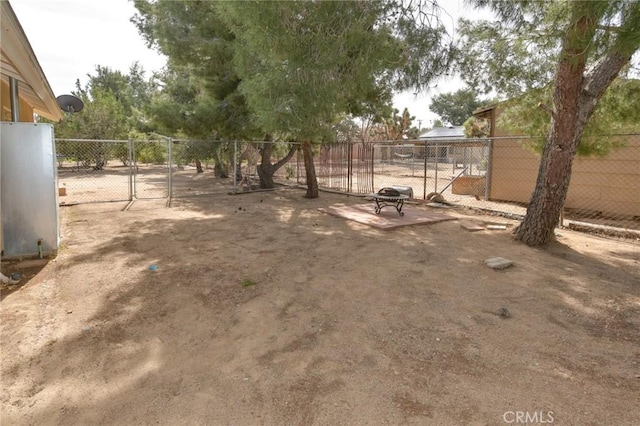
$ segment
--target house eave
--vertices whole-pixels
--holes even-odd
[[[486,118],[490,116],[492,112],[492,111],[496,109],[498,105],[496,104],[492,105],[483,107],[477,109],[472,112],[473,116],[477,117],[478,118]]]
[[[18,96],[24,100],[33,107],[35,113],[56,122],[63,118],[63,113],[58,104],[56,98],[29,42],[27,37],[8,0],[1,0],[0,5],[0,18],[2,43],[0,47],[0,69],[1,79],[8,84],[10,77],[18,81]]]

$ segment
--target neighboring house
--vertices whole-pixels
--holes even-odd
[[[460,161],[455,159],[457,150],[460,155],[459,148],[458,150],[453,146],[449,144],[454,141],[458,141],[465,138],[463,126],[450,126],[446,127],[436,127],[420,135],[419,140],[432,141],[434,145],[429,144],[427,147],[427,157],[432,158],[438,158],[440,162],[449,162]],[[436,140],[440,141],[443,140],[448,140],[448,146],[435,146]]]
[[[419,137],[419,139],[460,139],[465,138],[464,130],[464,126],[449,126],[447,127],[436,127],[423,133]]]
[[[2,224],[0,228],[0,249],[5,250],[16,239],[28,236],[28,248],[25,244],[25,254],[38,253],[37,241],[41,238],[47,252],[58,248],[58,213],[52,126],[47,124],[25,124],[35,122],[36,114],[56,122],[63,118],[63,114],[25,34],[8,0],[1,0],[0,5],[0,32],[1,36],[0,51],[0,116],[2,135],[2,166],[0,170],[1,196],[3,205],[12,205],[12,209],[0,209]],[[53,164],[46,164],[51,159]]]
[[[564,208],[606,215],[622,215],[640,218],[640,135],[627,135],[622,137],[615,137],[618,142],[623,142],[623,147],[615,149],[606,157],[576,157],[573,162],[572,175]],[[497,125],[497,121],[502,111],[502,105],[495,105],[474,110],[474,116],[490,120],[490,136],[495,137],[491,151],[489,181],[487,186],[488,198],[492,200],[514,202],[527,204],[535,187],[540,161],[540,156],[523,147],[521,139],[510,139],[511,134]],[[614,137],[605,136],[613,141]]]
[[[465,138],[464,126],[451,126],[447,127],[436,127],[420,135],[419,139],[428,143],[427,152],[428,158],[438,158],[439,161],[444,162],[464,164],[473,164],[477,165],[481,163],[485,157],[485,142],[480,142],[473,139]],[[442,143],[446,146],[436,146],[437,143]]]

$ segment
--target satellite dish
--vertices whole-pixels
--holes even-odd
[[[69,113],[73,113],[78,112],[82,110],[84,106],[82,100],[75,96],[71,95],[61,95],[56,98],[59,105],[62,110]]]

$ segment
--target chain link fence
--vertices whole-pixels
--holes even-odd
[[[268,184],[303,184],[305,179],[305,171],[300,144],[295,142],[243,141],[235,141],[236,150],[233,186],[233,192],[243,192],[261,190],[261,179]],[[273,180],[269,177],[272,173]],[[268,162],[263,164],[264,160]]]
[[[173,164],[172,171],[172,197],[182,197],[198,195],[210,195],[229,191],[229,183],[233,173],[233,157],[235,153],[235,142],[225,140],[201,140],[171,139]]]
[[[601,146],[610,146],[608,154],[603,156],[578,156],[574,159],[570,183],[563,211],[563,225],[575,229],[589,228],[591,232],[599,232],[610,235],[630,236],[637,239],[640,234],[640,134],[627,134],[623,135],[601,136]],[[535,186],[540,160],[540,156],[527,147],[532,145],[533,140],[525,138],[497,138],[493,141],[491,150],[488,200],[492,202],[506,202],[511,204],[525,206],[529,201]]]
[[[415,199],[429,201],[435,193],[440,194],[446,201],[455,205],[496,212],[515,217],[524,216],[537,179],[540,157],[531,148],[535,141],[530,138],[507,137],[486,139],[437,139],[366,144],[354,144],[348,148],[329,146],[330,154],[321,149],[316,162],[324,172],[319,177],[320,186],[360,194],[367,194],[391,186],[403,190]],[[572,175],[563,213],[563,225],[576,229],[587,228],[592,232],[636,238],[640,235],[640,134],[602,136],[602,143],[613,147],[606,156],[576,157],[573,164]],[[362,174],[372,177],[360,184]],[[345,169],[350,173],[350,177],[344,177]],[[355,152],[365,153],[356,157]]]
[[[140,141],[64,139],[56,139],[56,148],[57,168],[60,204],[71,204],[122,201],[130,201],[136,198],[166,198],[169,194],[169,168],[170,148],[167,142],[150,140]]]
[[[260,190],[259,168],[262,164],[263,156],[275,167],[294,147],[291,158],[279,165],[273,176],[274,181],[295,183],[299,182],[300,174],[304,174],[303,161],[297,162],[298,157],[294,155],[298,145],[294,143],[255,141],[171,139],[173,164],[171,178],[172,197],[183,197],[197,195],[212,195],[231,192],[238,193]]]
[[[56,139],[57,170],[60,201],[61,204],[74,204],[92,202],[125,201],[130,200],[132,196],[132,159],[130,155],[130,141],[104,140]]]
[[[484,139],[437,139],[394,142],[342,144],[324,144],[316,147],[314,162],[320,188],[358,194],[369,194],[389,185],[411,195],[413,199],[429,201],[436,192],[451,204],[517,217],[523,217],[537,180],[540,157],[531,147],[536,142],[533,138],[507,137]],[[587,228],[592,232],[637,239],[640,235],[640,134],[602,136],[602,144],[613,146],[606,156],[576,157],[573,164],[572,176],[563,213],[563,225],[575,229]],[[305,184],[304,166],[300,154],[288,163],[289,168],[296,171],[297,183]]]
[[[302,152],[296,143],[283,142],[167,139],[160,140],[130,141],[57,140],[58,174],[62,204],[105,201],[120,201],[144,198],[164,198],[260,191],[261,170],[272,169],[274,183],[304,185],[306,177]],[[540,158],[530,147],[534,139],[507,137],[487,139],[436,139],[395,142],[318,144],[314,148],[314,163],[319,186],[324,189],[355,194],[369,194],[389,185],[400,189],[416,200],[430,201],[435,192],[452,204],[518,217],[524,215],[537,179]],[[610,235],[631,235],[634,239],[640,230],[640,133],[602,137],[602,143],[615,147],[605,156],[577,157],[574,161],[571,181],[563,214],[563,225],[579,229],[586,226]]]
[[[135,140],[131,142],[133,162],[133,182],[132,189],[133,197],[137,199],[143,199],[166,198],[170,197],[171,173],[171,145],[169,140]]]
[[[401,144],[380,143],[373,146],[373,165],[374,171],[373,188],[375,192],[383,187],[395,186],[410,188],[413,198],[427,200],[432,193],[442,194],[449,202],[462,203],[484,196],[486,191],[485,176],[488,165],[490,141],[482,140],[428,140],[406,141]]]

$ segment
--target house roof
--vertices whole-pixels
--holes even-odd
[[[14,12],[8,0],[1,0],[0,5],[0,25],[2,40],[0,47],[0,69],[1,79],[8,83],[10,76],[18,81],[18,96],[23,99],[33,107],[35,113],[54,121],[58,121],[63,118],[63,113],[58,104],[55,96],[38,61],[25,33]]]
[[[420,135],[420,139],[438,138],[442,138],[459,139],[465,137],[464,130],[464,126],[451,126],[447,127],[437,127],[432,129],[424,134]]]
[[[492,105],[484,106],[474,110],[472,114],[477,118],[490,118],[491,116],[492,111],[498,108],[499,104],[494,104]]]

